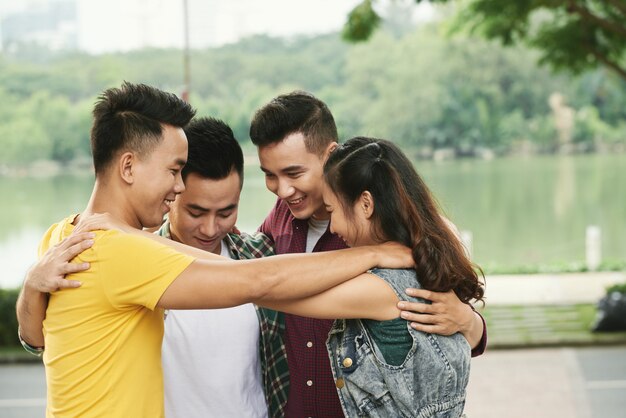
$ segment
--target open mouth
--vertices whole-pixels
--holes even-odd
[[[292,206],[297,206],[301,204],[304,200],[306,197],[304,196],[296,199],[288,200],[287,201],[288,205],[294,207]]]

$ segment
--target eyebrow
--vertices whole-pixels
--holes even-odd
[[[176,165],[178,165],[182,167],[185,166],[185,165],[187,161],[184,159],[176,159],[175,164]]]
[[[281,173],[286,173],[300,170],[304,170],[306,168],[302,165],[290,165],[280,170]],[[262,166],[261,165],[261,170],[266,173],[270,173],[271,175],[271,171],[268,170]]]
[[[211,210],[210,209],[202,207],[202,206],[192,203],[185,205],[188,207],[187,208],[204,212],[208,212]],[[231,210],[235,209],[238,205],[236,204],[231,204],[227,206],[226,207],[217,209],[217,212],[222,212]]]

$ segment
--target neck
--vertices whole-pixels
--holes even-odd
[[[325,207],[323,206],[319,208],[312,214],[311,218],[315,220],[329,220],[330,218],[330,213],[326,211]]]
[[[123,193],[117,188],[113,187],[106,181],[96,178],[90,199],[82,215],[87,215],[99,213],[108,213],[114,218],[130,226],[138,229],[142,229],[141,223],[134,213]]]

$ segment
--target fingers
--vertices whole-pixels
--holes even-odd
[[[93,239],[86,239],[71,246],[64,251],[61,255],[62,261],[67,262],[73,259],[78,255],[87,249],[91,247],[94,243]]]
[[[76,273],[87,270],[89,269],[90,265],[89,263],[66,263],[61,267],[60,272],[61,275],[66,275]]]
[[[417,302],[400,301],[397,304],[398,309],[402,311],[407,311],[423,313],[429,314],[434,313],[433,306],[429,304]]]
[[[439,300],[439,294],[436,292],[430,291],[425,289],[407,288],[406,290],[406,294],[413,297],[416,297],[424,299],[431,301]]]
[[[73,280],[59,279],[57,282],[57,290],[69,288],[76,288],[81,286],[81,282]]]
[[[451,330],[447,328],[440,325],[427,325],[415,322],[411,322],[410,325],[415,330],[427,333],[443,335],[446,336],[454,334],[457,330]]]
[[[436,316],[425,314],[419,314],[411,312],[402,312],[400,317],[408,321],[421,323],[424,324],[435,324],[438,322]]]
[[[96,237],[94,233],[88,232],[80,232],[78,233],[74,232],[69,236],[61,241],[56,247],[59,251],[64,251],[73,246],[87,240],[91,240]]]

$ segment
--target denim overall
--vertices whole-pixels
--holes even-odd
[[[458,417],[462,415],[469,376],[471,348],[460,332],[448,337],[412,330],[407,320],[407,328],[413,339],[412,347],[401,365],[395,366],[387,364],[361,320],[336,320],[326,343],[339,396],[346,417],[428,417],[447,418]],[[404,293],[407,287],[421,288],[414,270],[386,269],[375,269],[369,271],[387,282],[401,300],[414,302],[423,300],[410,297]]]

